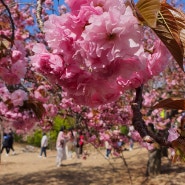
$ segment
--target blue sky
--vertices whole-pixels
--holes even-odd
[[[17,2],[23,5],[26,3],[27,4],[31,4],[36,5],[36,0],[16,0]],[[63,5],[64,4],[64,0],[54,0],[54,9],[57,10],[58,5]]]

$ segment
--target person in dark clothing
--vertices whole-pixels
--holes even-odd
[[[9,138],[8,134],[4,133],[3,136],[3,140],[1,152],[2,155],[4,148],[6,150],[6,154],[8,157],[10,149],[9,146]]]
[[[10,148],[13,152],[14,155],[15,153],[15,151],[13,147],[14,142],[14,138],[12,129],[10,129],[8,135],[8,140],[9,150]]]

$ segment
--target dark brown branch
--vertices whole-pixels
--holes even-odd
[[[142,120],[142,115],[140,111],[140,107],[137,103],[133,103],[132,105],[132,109],[133,113],[132,123],[135,129],[136,130],[137,130],[142,138],[146,138],[144,137],[149,136],[148,132],[147,127],[143,119]]]
[[[11,47],[13,47],[15,35],[15,28],[13,19],[11,15],[10,9],[9,8],[5,3],[3,0],[0,0],[3,5],[7,11],[9,16],[10,21],[12,29],[11,40]]]
[[[154,141],[161,145],[162,146],[166,146],[170,147],[171,145],[171,143],[167,141],[166,140],[166,139],[157,134],[153,134],[155,133],[149,131],[146,125],[144,120],[142,119],[142,115],[140,109],[141,111],[142,103],[142,94],[143,86],[136,88],[136,97],[133,103],[132,102],[132,106],[133,116],[132,123],[135,129],[136,130],[138,131],[140,135],[146,142],[150,142]]]

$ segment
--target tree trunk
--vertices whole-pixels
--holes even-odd
[[[147,167],[146,175],[149,176],[155,176],[159,174],[160,174],[161,170],[161,160],[162,156],[161,153],[161,149],[155,149],[151,151],[149,151],[149,157]]]

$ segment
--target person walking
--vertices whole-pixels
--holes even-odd
[[[79,143],[79,133],[75,130],[71,131],[73,132],[74,139],[73,143],[74,147],[74,150],[76,154],[76,157],[79,159],[80,158],[79,153],[79,146],[80,148]]]
[[[1,151],[1,155],[3,152],[5,148],[6,151],[6,156],[10,155],[9,154],[10,149],[9,144],[9,137],[7,133],[4,133],[3,135],[3,139]]]
[[[67,159],[72,159],[72,155],[74,146],[73,147],[74,138],[73,129],[71,128],[68,129],[67,137],[68,139],[67,140],[66,147]]]
[[[105,141],[105,147],[106,151],[105,158],[108,159],[109,159],[109,155],[111,154],[111,146],[108,141]]]
[[[61,128],[58,134],[56,144],[56,148],[57,152],[56,161],[57,167],[60,167],[62,163],[62,161],[67,159],[66,150],[67,135],[66,135],[65,131],[65,127],[61,127]]]
[[[15,155],[15,151],[13,146],[14,142],[14,137],[12,129],[10,127],[8,135],[8,141],[9,149],[13,151],[13,155]]]
[[[132,133],[134,130],[134,128],[132,124],[130,127],[129,125],[129,131],[128,135],[129,139],[129,151],[132,151],[134,146],[134,141],[132,137]]]
[[[46,134],[47,133],[43,133],[43,135],[41,141],[41,147],[40,156],[38,157],[42,157],[42,154],[44,154],[45,159],[47,156],[46,149],[47,151],[48,142],[48,138]]]
[[[84,138],[84,136],[82,131],[80,131],[79,134],[79,153],[81,157],[83,154]]]

